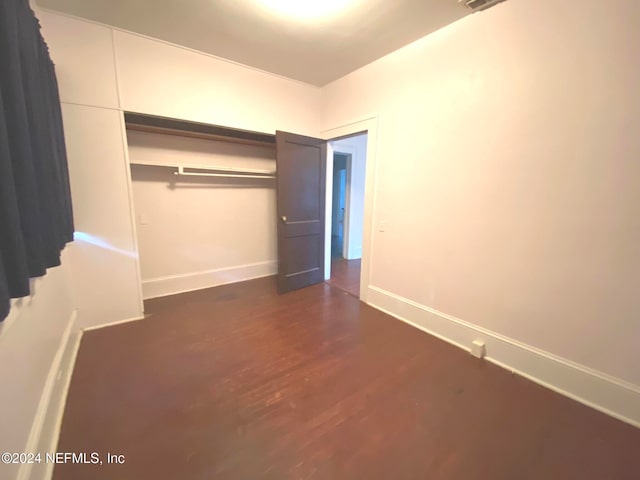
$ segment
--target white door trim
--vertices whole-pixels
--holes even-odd
[[[367,132],[367,150],[365,182],[364,219],[363,232],[363,245],[360,282],[360,300],[366,303],[369,292],[371,260],[373,252],[373,223],[375,204],[376,166],[379,115],[375,114],[364,118],[327,129],[321,132],[322,137],[329,141],[360,133]],[[327,202],[327,211],[330,212],[331,202],[333,162],[333,148],[328,144],[327,153]],[[325,277],[330,274],[330,256],[325,259]],[[330,249],[330,228],[328,232]],[[330,227],[330,216],[327,223]]]

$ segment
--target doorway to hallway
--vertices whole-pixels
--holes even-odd
[[[344,231],[346,211],[347,181],[347,163],[350,163],[350,156],[346,154],[334,152],[332,202],[331,243],[331,254],[332,260],[335,258],[346,258],[344,250],[347,245],[344,238]]]
[[[330,142],[333,152],[332,165],[328,165],[327,187],[331,184],[330,193],[327,197],[327,223],[331,229],[330,255],[331,259],[329,276],[327,282],[359,298],[364,217],[364,192],[366,164],[367,133],[361,133]]]
[[[331,264],[332,273],[331,274],[331,278],[326,282],[339,288],[352,295],[359,298],[361,266],[361,259],[353,259],[349,260],[341,257],[332,257]]]

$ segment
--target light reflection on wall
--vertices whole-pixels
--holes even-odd
[[[132,258],[138,258],[138,253],[129,251],[113,246],[110,243],[99,237],[83,232],[76,231],[74,234],[74,240],[77,242],[87,243],[112,252]]]

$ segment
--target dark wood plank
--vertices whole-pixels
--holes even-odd
[[[147,301],[148,319],[85,333],[69,393],[58,451],[117,453],[127,456],[125,465],[56,465],[54,480],[290,479],[571,480],[637,480],[640,469],[640,431],[481,360],[367,306],[341,290],[323,283],[278,297],[274,277]]]

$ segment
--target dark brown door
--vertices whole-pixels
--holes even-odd
[[[326,141],[318,139],[279,131],[276,133],[277,153],[277,204],[278,226],[278,288],[281,293],[322,282],[324,278],[325,210]]]

